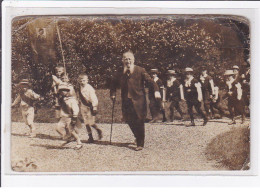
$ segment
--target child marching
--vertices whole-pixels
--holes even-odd
[[[95,122],[95,117],[97,113],[98,99],[95,92],[94,88],[89,84],[88,83],[88,76],[85,74],[80,74],[79,77],[78,81],[80,85],[79,91],[78,94],[80,105],[80,109],[82,117],[83,117],[84,123],[86,126],[87,132],[89,137],[88,141],[89,143],[93,143],[94,141],[91,128],[92,127],[96,130],[98,134],[99,140],[103,137],[101,129],[99,129]]]
[[[185,99],[187,104],[188,110],[188,112],[190,116],[191,122],[190,126],[195,126],[193,111],[193,107],[195,107],[196,110],[201,116],[204,119],[203,126],[207,125],[208,119],[201,109],[201,103],[203,99],[202,93],[201,86],[200,82],[194,78],[193,73],[193,69],[191,68],[187,68],[185,69],[186,77],[184,87]]]
[[[180,101],[183,100],[184,100],[183,86],[177,79],[175,70],[168,70],[167,73],[167,83],[166,98],[169,103],[170,103],[169,107],[170,111],[170,122],[173,123],[174,121],[174,108],[178,111],[181,117],[181,121],[182,120],[184,119],[182,109],[181,111],[180,105]]]
[[[70,134],[76,139],[77,143],[77,144],[74,148],[74,149],[78,149],[82,148],[82,143],[78,134],[78,132],[76,128],[77,119],[79,114],[79,108],[77,99],[71,95],[70,91],[70,87],[65,83],[63,83],[59,85],[58,90],[59,95],[60,93],[59,103],[61,108],[60,111],[60,119],[58,123],[58,131],[64,131],[66,128],[69,129]]]
[[[224,74],[226,78],[226,83],[227,91],[226,95],[228,99],[228,107],[230,114],[230,116],[232,120],[229,124],[232,125],[232,124],[236,124],[235,117],[235,113],[239,113],[242,117],[242,122],[243,124],[245,119],[244,106],[244,102],[242,97],[243,93],[242,87],[240,82],[238,82],[238,79],[235,79],[235,75],[233,70],[226,70],[225,74]]]
[[[36,135],[34,123],[34,115],[35,113],[34,104],[36,101],[43,100],[43,99],[40,95],[35,93],[31,88],[31,84],[30,84],[28,79],[22,79],[19,83],[17,87],[18,87],[19,94],[18,95],[14,101],[11,106],[13,107],[20,103],[20,106],[22,114],[23,119],[26,125],[29,126],[30,130],[29,136],[32,138],[36,137]]]

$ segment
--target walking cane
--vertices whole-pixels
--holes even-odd
[[[113,103],[112,108],[112,119],[111,126],[110,139],[110,146],[111,144],[112,135],[113,125],[114,113],[115,99],[112,99]]]

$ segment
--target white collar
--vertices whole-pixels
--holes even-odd
[[[154,78],[154,82],[157,82],[159,79],[160,78],[156,77]]]
[[[195,77],[192,76],[188,79],[185,79],[187,80],[185,81],[190,83],[193,79]]]
[[[194,77],[192,75],[190,78],[185,80],[185,86],[188,87],[191,85],[191,81],[192,81]]]
[[[205,78],[209,75],[208,74],[204,74],[206,75],[202,75],[200,76]]]
[[[173,76],[170,81],[173,82],[176,80],[175,76],[174,78]]]
[[[235,80],[232,76],[232,79],[227,81],[226,82],[229,87],[230,89],[232,85],[232,84]]]
[[[82,89],[86,88],[89,84],[88,83],[84,86],[80,86],[81,90]]]
[[[132,74],[134,70],[134,66],[136,65],[131,65],[129,69],[131,74]],[[124,68],[123,73],[127,73],[126,72],[128,69],[125,65]]]

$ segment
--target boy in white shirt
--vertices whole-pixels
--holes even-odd
[[[81,114],[83,118],[88,134],[89,138],[88,141],[89,143],[93,143],[94,141],[91,128],[92,126],[97,132],[100,140],[101,138],[102,140],[102,132],[98,127],[95,122],[95,117],[97,113],[98,100],[94,89],[89,83],[88,85],[88,76],[85,74],[80,74],[79,77],[78,81],[80,85],[78,94],[80,105]]]

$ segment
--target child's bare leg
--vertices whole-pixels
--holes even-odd
[[[34,124],[30,124],[28,125],[30,129],[30,137],[36,137],[35,129],[35,125]]]
[[[74,129],[71,133],[74,138],[76,139],[77,143],[77,144],[74,149],[78,149],[82,148],[82,143],[78,134]]]
[[[89,143],[93,143],[94,141],[91,128],[90,125],[87,124],[86,127],[89,138],[88,141]]]
[[[71,134],[68,127],[65,127],[66,136],[71,136]]]
[[[56,131],[64,140],[65,136],[65,135],[63,131],[64,131],[64,129],[66,126],[63,120],[62,119],[61,117],[58,123],[57,124]]]
[[[99,140],[102,139],[103,135],[102,134],[102,130],[99,128],[98,127],[96,124],[93,124],[92,127],[97,131],[99,138]]]
[[[77,142],[77,144],[82,144],[82,143],[78,134],[74,129],[71,133],[75,138]]]

